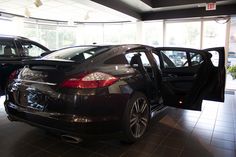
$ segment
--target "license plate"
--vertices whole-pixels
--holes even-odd
[[[19,101],[21,106],[27,107],[27,108],[39,111],[43,111],[44,109],[44,105],[43,105],[40,103],[44,100],[44,96],[40,94],[37,93],[37,94],[34,92],[20,92],[19,95],[19,99],[20,97]]]

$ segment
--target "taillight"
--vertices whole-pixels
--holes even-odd
[[[64,81],[61,85],[61,87],[72,88],[90,88],[96,88],[109,86],[115,83],[115,82],[119,79],[109,74],[104,73],[100,72],[94,72],[92,73],[86,74],[82,74],[77,77],[74,77]]]

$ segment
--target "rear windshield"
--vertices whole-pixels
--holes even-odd
[[[68,48],[56,51],[50,54],[43,57],[42,59],[52,60],[57,59],[68,60],[72,61],[81,62],[97,55],[108,50],[109,50],[110,47],[108,46],[89,46],[87,47],[78,47]]]

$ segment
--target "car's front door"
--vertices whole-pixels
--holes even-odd
[[[162,73],[161,92],[163,99],[165,105],[184,109],[197,110],[201,110],[202,99],[204,99],[220,101],[224,101],[221,97],[224,93],[225,73],[224,66],[221,60],[219,63],[219,67],[214,66],[211,60],[212,55],[206,50],[198,50],[194,49],[167,47],[162,48],[157,48],[153,51],[160,57],[160,66]],[[222,56],[222,49],[209,49],[209,50],[220,53],[219,57],[220,61],[223,57],[224,60],[224,53]],[[216,85],[220,82],[221,84],[220,86]]]

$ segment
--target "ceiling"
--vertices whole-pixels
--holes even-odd
[[[236,0],[168,0],[170,1],[164,0],[41,0],[43,5],[37,8],[34,4],[35,0],[0,0],[0,13],[4,14],[5,13],[16,14],[22,16],[28,16],[32,18],[46,19],[64,21],[89,22],[109,22],[120,21],[151,20],[178,18],[198,17],[207,16],[230,15],[236,14]],[[216,10],[210,11],[206,11],[205,6],[209,2],[216,2],[217,5]]]
[[[0,0],[0,12],[15,14],[19,15],[24,16],[28,15],[29,17],[42,19],[46,19],[64,21],[73,21],[84,22],[82,21],[90,22],[94,22],[119,21],[127,21],[134,20],[134,18],[130,16],[104,6],[96,3],[89,0],[41,0],[42,4],[41,6],[37,7],[34,5],[35,0]]]

